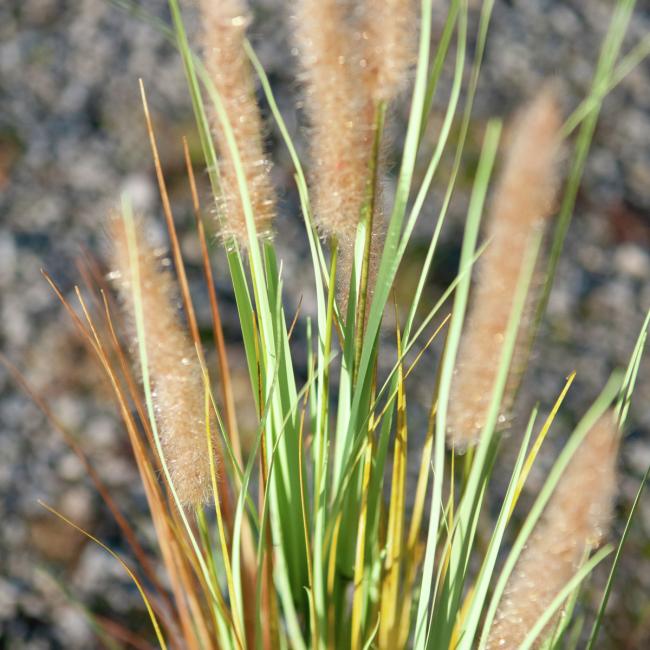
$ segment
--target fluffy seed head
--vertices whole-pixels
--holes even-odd
[[[597,547],[606,533],[611,516],[612,504],[616,489],[616,457],[619,439],[619,432],[612,413],[608,412],[598,420],[573,457],[520,557],[508,582],[489,635],[488,650],[508,650],[518,648],[530,629],[577,570],[586,550]],[[546,635],[554,628],[551,622],[544,633],[539,636],[536,647],[540,647]]]
[[[353,241],[360,214],[368,174],[369,136],[370,125],[365,120],[364,92],[359,88],[359,81],[353,74],[352,30],[347,19],[347,3],[336,0],[299,0],[295,6],[295,38],[303,71],[302,77],[305,85],[305,102],[311,126],[310,142],[311,150],[311,190],[315,219],[322,236],[334,236],[343,241]]]
[[[137,259],[148,363],[156,418],[164,456],[170,471],[172,481],[182,503],[191,506],[206,502],[211,494],[210,468],[204,414],[204,385],[196,351],[179,322],[175,304],[178,300],[169,271],[162,268],[160,259],[147,242],[141,225],[136,222]],[[109,225],[111,274],[124,307],[131,344],[137,359],[137,342],[133,288],[133,276],[126,230],[122,219],[114,216]]]
[[[496,190],[486,229],[489,245],[478,264],[477,286],[474,292],[472,308],[468,314],[462,338],[450,397],[448,419],[448,440],[453,447],[463,449],[476,443],[485,423],[516,287],[530,238],[535,232],[544,227],[553,210],[558,178],[557,170],[561,114],[553,94],[545,89],[518,117],[513,126],[509,145],[499,183]],[[532,301],[529,295],[529,308],[524,310],[518,341],[526,340]],[[504,416],[509,409],[512,392],[507,390],[502,406]],[[517,366],[517,352],[512,367]]]
[[[269,235],[275,212],[275,198],[270,176],[270,163],[264,152],[262,136],[263,123],[256,100],[251,66],[243,47],[247,25],[251,22],[246,0],[199,0],[201,12],[203,51],[205,66],[220,96],[232,130],[245,175],[257,232],[261,235]],[[222,192],[219,208],[223,233],[226,240],[233,236],[240,246],[245,247],[248,240],[244,211],[233,160],[221,123],[215,113],[212,117],[212,126],[218,150]]]
[[[416,3],[411,0],[366,0],[361,7],[363,22],[361,34],[364,54],[362,64],[366,71],[369,95],[374,102],[389,101],[399,94],[406,84],[410,67],[416,59],[417,29],[417,14]]]

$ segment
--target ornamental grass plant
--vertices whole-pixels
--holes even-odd
[[[244,0],[199,0],[200,42],[189,42],[179,0],[169,0],[171,26],[159,25],[176,46],[184,65],[202,153],[201,169],[195,169],[184,141],[188,191],[192,196],[212,324],[211,336],[200,333],[143,82],[140,89],[169,239],[171,265],[147,240],[147,215],[135,215],[127,195],[107,222],[107,273],[71,304],[48,278],[109,380],[141,478],[157,540],[157,555],[152,557],[95,472],[90,472],[138,562],[129,564],[93,537],[123,565],[143,598],[152,631],[141,643],[165,648],[432,649],[595,647],[625,537],[612,540],[607,533],[617,486],[616,457],[646,337],[648,319],[630,349],[630,365],[614,373],[572,432],[527,512],[521,512],[520,496],[575,375],[570,376],[547,417],[512,417],[520,381],[546,305],[603,98],[648,52],[647,40],[623,56],[620,48],[636,2],[615,1],[587,97],[566,116],[554,82],[545,84],[504,127],[496,118],[484,130],[465,221],[457,276],[434,306],[423,314],[427,284],[462,163],[494,1],[482,1],[477,33],[469,49],[468,0],[450,0],[441,39],[433,41],[431,0],[300,0],[286,3],[307,123],[305,160],[299,157],[262,66],[246,36],[253,12]],[[266,119],[275,121],[292,162],[308,250],[313,318],[288,312],[283,296],[283,267],[275,242],[283,236],[264,136]],[[217,255],[228,263],[257,425],[252,445],[242,444],[232,376],[212,266]],[[397,273],[435,180],[445,190],[406,315],[390,320]],[[409,377],[435,339],[445,340],[438,364],[425,370],[437,379],[428,403],[428,425],[415,448],[408,407],[412,399]],[[609,577],[592,618],[574,617],[585,584],[598,564],[609,563]],[[385,155],[395,101],[399,96],[410,107],[398,165],[390,171]],[[425,137],[444,64],[451,62],[453,80],[434,143]],[[119,627],[97,621],[96,631],[105,644],[119,647]],[[488,498],[497,475],[509,477],[496,509]],[[208,173],[211,196],[198,195],[196,173]],[[505,432],[518,452],[512,458],[502,452]],[[396,173],[395,193],[386,191],[387,174]],[[270,112],[264,116],[258,105],[258,87]],[[416,159],[425,161],[424,175],[415,175]],[[407,467],[416,467],[416,483],[407,481]],[[382,349],[388,331],[395,345]],[[454,161],[443,173],[443,155]]]

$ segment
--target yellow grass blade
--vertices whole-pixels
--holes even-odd
[[[450,490],[448,502],[448,508],[449,512],[448,519],[448,525],[451,530],[454,526],[455,491],[455,482],[456,460],[456,454],[454,449],[452,447],[451,454],[450,479]]]
[[[40,409],[54,429],[58,431],[83,465],[86,472],[115,520],[147,578],[171,609],[171,604],[164,589],[157,577],[152,562],[138,540],[133,529],[113,498],[108,488],[86,455],[82,447],[73,435],[54,414],[43,398],[34,390],[16,367],[0,352],[0,362],[16,382]]]
[[[338,543],[342,516],[340,512],[335,522],[329,555],[327,585],[328,603],[328,629],[329,633],[328,644],[328,650],[335,650],[336,628],[336,611],[334,598],[334,594],[336,571],[336,563]]]
[[[157,619],[144,589],[136,576],[126,563],[122,560],[120,556],[113,551],[97,538],[77,525],[62,514],[39,499],[40,505],[79,532],[94,542],[107,552],[120,563],[134,583],[142,598],[150,618],[160,646],[163,650],[167,650],[167,646],[159,626]]]
[[[403,367],[401,363],[398,372],[397,421],[389,512],[385,562],[381,593],[379,639],[379,647],[394,647],[397,637],[399,621],[397,614],[399,610],[398,603],[402,557],[405,499],[408,429],[406,411],[406,398]],[[398,327],[397,334],[398,357],[402,356],[401,336]]]
[[[206,435],[210,466],[210,473],[221,548],[226,577],[235,636],[240,649],[244,647],[243,641],[244,637],[243,621],[238,606],[231,565],[230,556],[220,502],[220,495],[217,480],[210,420],[210,407],[211,403],[209,378],[200,353],[199,355],[204,383],[204,400]],[[218,591],[218,584],[214,588]]]
[[[468,590],[460,610],[457,616],[452,633],[449,648],[451,650],[455,650],[460,639],[460,635],[465,620],[469,611],[473,598],[475,588],[473,584]]]
[[[537,437],[527,457],[518,482],[509,515],[510,518],[517,503],[524,485],[541,447],[559,409],[568,391],[576,376],[575,370],[567,379],[566,383]]]
[[[404,375],[404,381],[408,378],[417,365],[422,360],[423,355],[433,342],[437,336],[450,319],[451,314],[448,314],[443,320],[430,337],[422,349],[418,353],[415,359],[410,365]],[[378,427],[392,403],[393,394],[391,397],[383,407],[378,416],[374,420],[374,425],[372,428],[373,432]],[[393,370],[399,366],[404,359],[400,359]],[[380,395],[388,384],[386,383],[380,392]]]
[[[362,501],[360,511],[360,517],[357,538],[354,578],[354,589],[351,628],[351,650],[359,650],[362,639],[362,618],[363,610],[365,549],[366,541],[365,537],[367,518],[367,504],[368,490],[372,460],[372,441],[368,439],[365,455],[363,472],[362,495]]]
[[[434,400],[431,407],[425,440],[422,451],[420,467],[416,487],[413,510],[406,544],[405,563],[406,561],[403,597],[399,617],[399,647],[405,646],[411,628],[410,612],[413,596],[413,590],[419,564],[422,558],[422,544],[420,540],[420,530],[424,511],[433,445],[433,436],[437,404]]]
[[[309,387],[305,394],[301,413],[298,440],[299,447],[298,451],[300,494],[303,525],[306,553],[309,584],[309,596],[312,636],[315,640],[314,647],[317,647],[318,635],[318,620],[314,604],[313,583],[314,585],[312,558],[312,552],[309,531],[309,525],[306,504],[306,491],[304,482],[303,465],[304,421],[309,401]]]
[[[435,416],[438,404],[434,402],[431,408],[429,418],[429,423],[425,440],[422,450],[420,468],[417,482],[413,509],[407,541],[407,545],[410,549],[414,548],[419,538],[419,534],[424,511],[426,496],[426,492],[433,446],[433,436],[435,424]]]

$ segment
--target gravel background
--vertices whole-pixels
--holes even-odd
[[[80,277],[74,263],[82,250],[101,251],[103,222],[122,191],[129,191],[138,209],[159,216],[159,204],[140,106],[137,79],[145,80],[178,221],[186,227],[183,246],[192,271],[198,260],[183,177],[180,135],[194,133],[181,64],[175,51],[154,28],[101,0],[11,0],[0,3],[0,349],[21,369],[68,429],[75,433],[147,543],[153,534],[145,519],[143,497],[112,404],[100,377],[39,271],[46,267],[69,297]],[[650,300],[650,68],[647,61],[625,79],[605,103],[548,312],[521,400],[525,406],[537,400],[548,409],[572,369],[579,373],[557,427],[558,440],[600,391],[611,369],[626,363]],[[42,498],[72,517],[117,550],[123,550],[120,536],[85,476],[83,466],[1,367],[0,372],[0,648],[90,648],[97,645],[79,602],[129,625],[141,625],[140,599],[120,567],[102,551],[45,513],[36,501]],[[603,1],[497,0],[470,140],[477,147],[486,118],[507,115],[548,76],[558,76],[566,111],[575,106],[587,90],[612,3]],[[650,503],[645,498],[630,540],[625,564],[613,596],[603,647],[640,649],[650,642],[650,542]],[[300,114],[281,1],[257,0],[254,39],[290,128],[299,134]],[[287,156],[272,127],[268,137],[276,162],[274,173],[281,197],[280,244],[289,302],[296,304],[300,293],[304,250]],[[650,458],[650,361],[643,361],[623,452],[619,512],[623,517]],[[461,217],[468,187],[461,186],[441,242],[440,259],[430,288],[433,296],[451,278],[458,254]],[[440,198],[435,190],[404,268],[402,285],[406,287]],[[650,14],[647,2],[639,2],[625,45],[626,51],[648,33]],[[167,21],[166,2],[147,0],[141,5]],[[233,310],[226,307],[226,330],[234,339],[236,328]],[[441,29],[445,3],[436,2],[436,31]],[[441,109],[449,79],[444,78],[436,109]],[[233,303],[224,285],[224,305]],[[395,111],[398,125],[404,108]]]

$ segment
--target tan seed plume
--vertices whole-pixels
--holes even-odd
[[[377,111],[381,103],[388,104],[405,88],[409,79],[409,68],[416,61],[417,26],[417,13],[415,0],[366,0],[358,4],[357,16],[359,51],[355,53],[359,68],[359,75],[365,80],[362,88],[364,96],[364,118],[369,127],[365,132],[368,157],[372,155],[373,138],[375,134]],[[367,290],[367,302],[371,302],[384,241],[383,183],[386,165],[385,154],[387,145],[386,128],[380,136],[376,175],[377,179],[375,194]],[[344,264],[341,269],[345,274],[343,288],[348,285],[352,267],[351,260],[346,266],[345,259],[352,260],[352,250],[342,251],[341,259]],[[348,294],[344,291],[339,291],[343,296]],[[345,304],[345,300],[339,302]]]
[[[255,97],[254,82],[250,62],[243,48],[247,27],[251,21],[246,0],[199,0],[202,26],[203,55],[206,68],[220,96],[232,130],[245,175],[257,232],[261,235],[269,235],[275,213],[275,198],[270,176],[270,163],[264,152],[262,136],[263,122]],[[246,247],[248,238],[244,211],[233,160],[222,126],[215,113],[211,121],[218,151],[222,194],[219,208],[223,233],[226,241],[233,236],[240,246]]]
[[[353,18],[355,47],[351,55],[353,77],[360,79],[356,87],[363,109],[357,117],[357,123],[363,126],[362,134],[365,140],[366,158],[369,165],[373,152],[373,141],[376,134],[378,111],[381,103],[387,104],[398,95],[408,82],[410,65],[415,61],[415,45],[417,41],[417,13],[414,0],[366,0],[356,4]],[[386,163],[385,158],[387,143],[385,127],[379,135],[379,147],[377,153],[376,185],[374,195],[368,274],[366,289],[366,307],[364,317],[366,320],[374,291],[375,282],[384,241],[384,224],[383,187]],[[337,269],[339,306],[346,313],[354,260],[353,242],[351,238],[347,245],[340,248],[339,264]],[[370,184],[370,173],[366,173],[367,189]],[[371,194],[367,190],[366,199]]]
[[[351,26],[348,19],[347,3],[336,0],[299,0],[295,5],[295,39],[298,47],[305,88],[305,103],[311,126],[310,140],[311,152],[311,192],[315,219],[322,236],[335,237],[344,245],[349,245],[354,239],[365,194],[369,154],[368,143],[370,126],[364,119],[364,95],[354,74]]]
[[[178,300],[170,272],[161,267],[161,261],[147,242],[141,225],[136,222],[136,236],[138,252],[138,267],[146,346],[155,412],[163,451],[173,484],[183,505],[195,506],[207,501],[212,494],[204,412],[204,384],[195,348],[181,326],[174,305]],[[122,219],[114,216],[110,223],[110,259],[114,281],[126,313],[131,344],[137,350],[133,288],[133,282],[126,228]],[[211,426],[211,432],[216,432],[215,426]]]
[[[400,93],[405,87],[409,77],[409,69],[416,59],[417,31],[417,12],[416,3],[412,0],[365,0],[362,6],[362,35],[364,55],[362,63],[366,71],[369,94],[374,104],[381,101],[388,102]]]
[[[448,418],[448,443],[461,450],[476,443],[485,423],[516,287],[530,237],[545,226],[553,210],[558,178],[559,134],[561,115],[554,95],[546,88],[525,108],[513,125],[510,141],[486,228],[486,238],[490,243],[478,264],[478,277],[472,306],[466,320],[450,396]],[[525,340],[530,313],[525,313],[520,326],[519,341]],[[502,415],[507,415],[513,391],[507,390],[502,405]],[[513,367],[517,366],[516,352]]]
[[[611,516],[612,504],[616,489],[616,457],[619,439],[619,434],[612,412],[607,412],[595,425],[578,449],[567,468],[520,557],[508,582],[489,635],[487,650],[514,650],[519,647],[529,631],[560,591],[577,571],[586,551],[597,547],[606,533]],[[540,647],[545,638],[553,629],[553,620],[538,638],[535,647]]]

